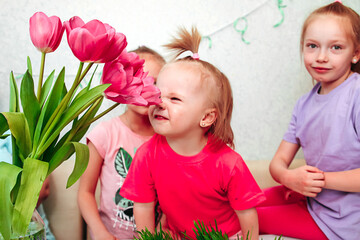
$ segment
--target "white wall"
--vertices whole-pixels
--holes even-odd
[[[42,11],[49,16],[54,15],[59,16],[63,22],[76,15],[81,17],[85,22],[94,19],[98,19],[113,26],[117,31],[126,34],[128,41],[128,49],[133,49],[140,45],[146,45],[166,56],[167,54],[161,45],[165,44],[176,31],[178,26],[190,27],[195,24],[203,35],[210,35],[212,40],[211,49],[207,40],[203,40],[199,53],[201,58],[212,63],[224,72],[231,81],[234,97],[234,111],[232,124],[236,137],[236,150],[246,159],[271,159],[277,148],[287,127],[293,107],[297,99],[312,88],[311,80],[301,63],[299,51],[299,41],[301,25],[308,14],[317,7],[332,2],[328,0],[283,0],[285,17],[283,24],[277,28],[272,27],[282,19],[275,0],[225,0],[221,1],[211,0],[101,0],[33,0],[0,0],[0,44],[1,48],[0,61],[0,111],[7,111],[9,90],[8,80],[11,69],[18,76],[26,71],[26,55],[31,57],[35,76],[39,70],[40,54],[33,46],[30,39],[28,22],[30,17],[37,11]],[[65,35],[58,51],[47,55],[46,74],[55,69],[59,72],[66,65],[67,82],[72,81],[79,63],[68,48]],[[244,15],[248,20],[248,28],[244,36],[250,44],[246,44],[241,40],[241,36],[233,27],[233,22]],[[343,0],[345,4],[360,12],[360,0]],[[110,114],[113,116],[120,113],[123,109],[119,109]],[[241,29],[245,26],[240,21],[236,28]]]

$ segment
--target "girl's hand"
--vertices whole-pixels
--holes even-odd
[[[308,197],[316,197],[318,193],[320,193],[325,185],[325,177],[324,172],[313,166],[306,165],[295,169],[289,169],[285,172],[283,177],[281,183],[290,189]]]

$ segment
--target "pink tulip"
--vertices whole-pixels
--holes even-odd
[[[107,98],[119,103],[139,105],[144,106],[158,104],[161,102],[160,97],[160,91],[154,84],[154,78],[146,76],[148,73],[143,71],[144,60],[140,59],[136,53],[127,53],[125,49],[122,54],[115,60],[105,64],[103,70],[102,83],[111,83],[111,86],[104,91]]]
[[[61,41],[62,36],[64,31],[64,28],[61,21],[59,17],[55,16],[48,17],[47,15],[41,12],[37,12],[29,19],[30,25],[30,36],[33,43],[36,48],[40,51],[44,53],[49,53],[55,51],[58,47]]]
[[[127,45],[127,43],[125,35],[121,33],[117,33],[114,28],[107,24],[105,24],[98,20],[93,20],[85,24],[81,18],[76,16],[65,22],[64,23],[67,34],[68,43],[74,55],[82,62],[91,62],[104,63],[112,61],[118,57]]]

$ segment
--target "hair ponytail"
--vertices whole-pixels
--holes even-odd
[[[201,72],[202,72],[201,77],[204,82],[203,85],[204,89],[208,87],[211,97],[209,100],[217,111],[217,118],[216,120],[209,129],[207,133],[210,133],[216,138],[213,147],[215,148],[219,145],[225,143],[234,149],[234,135],[231,126],[231,119],[233,107],[233,100],[231,86],[227,77],[218,69],[210,63],[199,59],[198,52],[201,39],[201,36],[196,27],[192,27],[191,32],[188,31],[184,28],[180,28],[178,32],[179,37],[173,37],[172,41],[164,46],[170,50],[175,54],[175,59],[183,53],[190,50],[194,55],[178,59],[176,61],[186,62],[192,64],[196,64]]]
[[[191,33],[186,30],[186,29],[182,27],[182,28],[179,29],[178,33],[178,37],[173,37],[172,41],[168,44],[167,44],[163,46],[174,52],[175,56],[173,57],[176,58],[186,51],[190,51],[193,53],[198,53],[199,46],[201,41],[201,36],[199,32],[196,27],[192,27],[191,32]]]

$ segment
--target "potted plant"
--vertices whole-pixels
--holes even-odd
[[[74,17],[62,23],[58,16],[47,17],[43,12],[37,12],[30,19],[30,36],[34,45],[41,53],[41,63],[37,90],[35,90],[31,62],[28,57],[27,70],[23,76],[19,90],[13,73],[10,74],[10,102],[9,111],[0,113],[0,138],[12,138],[12,164],[0,162],[0,234],[5,240],[16,238],[25,235],[37,202],[40,190],[46,177],[64,161],[75,153],[76,157],[73,171],[68,179],[67,188],[77,181],[87,167],[89,154],[87,146],[79,142],[93,122],[107,113],[121,103],[130,103],[139,105],[158,104],[160,92],[153,84],[153,79],[143,72],[143,62],[133,53],[127,53],[125,49],[127,44],[125,35],[116,32],[114,28],[95,19],[85,24],[80,17]],[[76,58],[80,60],[79,68],[76,76],[69,90],[65,84],[65,67],[61,70],[56,78],[54,70],[43,82],[46,54],[54,52],[59,45],[65,29],[69,46]],[[91,88],[92,76],[88,85],[81,89],[81,83],[93,65],[99,63],[105,63],[101,84]],[[116,102],[113,106],[100,114],[96,115],[104,99],[104,95]],[[4,133],[10,129],[10,135]]]

